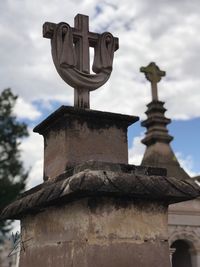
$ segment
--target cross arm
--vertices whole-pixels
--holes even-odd
[[[54,30],[57,24],[56,23],[46,22],[43,25],[43,37],[46,38],[51,39],[53,36]],[[91,47],[95,47],[98,39],[100,35],[101,34],[90,32],[89,31],[88,36],[90,44]],[[78,29],[72,28],[74,39],[75,41],[82,37],[82,36]],[[119,39],[116,37],[114,37],[115,47],[115,52],[119,47]]]

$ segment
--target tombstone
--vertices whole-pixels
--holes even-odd
[[[170,263],[167,226],[167,212],[169,204],[191,199],[197,197],[200,191],[193,181],[186,182],[167,176],[166,169],[128,165],[127,127],[138,121],[138,117],[99,111],[89,110],[89,92],[96,89],[107,81],[111,74],[114,52],[118,47],[118,40],[109,33],[98,34],[89,32],[87,16],[76,15],[74,29],[65,23],[44,23],[44,37],[51,39],[53,60],[59,74],[75,91],[75,107],[62,106],[36,127],[34,131],[44,136],[44,182],[23,194],[19,198],[4,209],[1,215],[1,219],[21,219],[21,242],[20,267],[34,267],[38,266],[59,267],[71,266],[76,267],[129,267],[133,266],[142,267],[169,267]],[[93,67],[94,74],[89,74],[89,46],[93,46],[95,51]]]

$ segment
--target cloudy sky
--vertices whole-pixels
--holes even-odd
[[[58,75],[53,64],[51,56],[50,41],[42,37],[42,26],[45,21],[57,22],[66,21],[73,27],[73,18],[78,13],[89,15],[90,19],[90,30],[97,32],[109,31],[115,36],[119,37],[120,48],[115,54],[113,74],[106,85],[91,94],[91,108],[94,109],[141,116],[141,120],[145,118],[146,104],[151,101],[150,85],[145,79],[143,74],[139,72],[139,68],[154,60],[161,69],[166,71],[167,75],[159,85],[159,99],[166,102],[165,106],[168,110],[166,115],[173,120],[169,127],[170,133],[175,137],[172,146],[183,167],[193,175],[200,173],[200,79],[199,71],[200,67],[200,4],[199,0],[113,0],[102,1],[92,0],[28,0],[5,0],[0,2],[0,91],[10,86],[14,93],[20,96],[15,110],[19,119],[29,123],[30,137],[22,142],[22,155],[26,168],[31,168],[29,180],[27,188],[42,182],[42,173],[43,141],[41,136],[32,132],[33,127],[61,105],[72,105],[73,99],[73,91]],[[129,146],[131,163],[139,164],[144,150],[144,146],[140,142],[145,130],[137,123],[129,129]]]

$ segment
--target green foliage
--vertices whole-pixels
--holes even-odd
[[[13,95],[10,89],[5,89],[0,95],[0,211],[9,203],[16,199],[19,193],[21,193],[25,188],[25,184],[28,173],[24,170],[22,162],[20,158],[20,140],[24,137],[28,136],[27,125],[18,121],[16,117],[13,113],[13,109],[17,100],[17,96]],[[4,221],[0,221],[0,239],[4,234],[10,230],[10,223]]]

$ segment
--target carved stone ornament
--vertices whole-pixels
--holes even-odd
[[[160,70],[158,66],[153,62],[151,62],[148,66],[139,68],[141,69],[139,70],[144,73],[147,80],[150,81],[151,85],[152,95],[152,100],[154,101],[158,101],[158,94],[157,83],[161,81],[161,78],[165,76],[166,75],[165,71]]]
[[[57,24],[46,22],[43,26],[43,37],[51,39],[52,53],[53,61],[58,72],[62,79],[68,84],[74,88],[74,106],[81,108],[89,108],[89,92],[95,90],[104,84],[109,78],[112,71],[112,66],[114,54],[114,51],[118,49],[118,39],[113,37],[112,33],[106,32],[100,34],[89,32],[89,17],[87,16],[78,14],[75,18],[75,27],[73,28],[68,24],[64,22]],[[94,59],[92,69],[95,74],[90,74],[90,55],[89,51],[90,47],[94,47]]]

